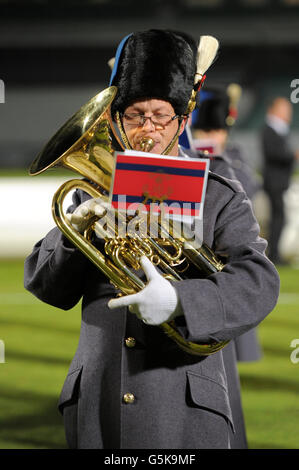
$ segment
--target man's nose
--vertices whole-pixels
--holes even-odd
[[[147,130],[150,129],[155,129],[155,126],[151,119],[151,117],[148,117],[144,116],[144,121],[143,128]]]

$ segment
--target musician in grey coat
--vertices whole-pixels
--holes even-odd
[[[239,186],[210,172],[207,187],[203,219],[203,239],[226,263],[224,269],[205,278],[197,277],[169,283],[146,257],[141,263],[148,281],[146,287],[137,294],[116,299],[116,290],[101,272],[55,228],[35,246],[25,263],[25,287],[42,300],[62,309],[70,309],[82,299],[82,321],[79,342],[61,393],[59,406],[64,418],[67,441],[70,448],[143,449],[193,449],[230,447],[230,429],[235,429],[222,351],[206,356],[193,355],[185,352],[158,327],[162,322],[173,321],[184,338],[195,343],[204,343],[228,341],[256,326],[275,306],[279,290],[279,278],[274,266],[265,255],[266,242],[259,237],[259,227],[246,196]],[[119,86],[119,95],[113,106],[123,114],[124,129],[133,148],[138,149],[142,135],[152,136],[154,153],[161,153],[166,144],[173,141],[170,155],[178,155],[178,144],[175,129],[182,133],[187,116],[160,127],[161,115],[183,116],[187,104],[181,93],[189,87],[189,98],[194,84],[194,74],[187,88],[186,81],[180,88],[177,75],[180,70],[184,79],[187,65],[174,68],[174,95],[169,92],[169,82],[162,94],[155,86],[155,76],[151,77],[148,90],[144,79],[140,91],[135,83],[130,89],[135,98],[126,91],[126,83],[120,86],[126,64],[136,63],[136,50],[144,49],[147,53],[138,58],[138,69],[152,67],[151,60],[157,65],[157,57],[152,53],[166,47],[164,57],[168,54],[167,43],[172,42],[179,60],[193,61],[193,52],[188,42],[181,35],[172,32],[152,31],[144,33],[135,33],[127,39],[122,51],[114,83]],[[74,196],[70,219],[80,230],[80,218],[84,220],[82,208],[89,207],[91,212],[101,205],[81,191],[77,191]],[[136,119],[142,119],[142,124],[134,126]],[[161,48],[153,47],[157,39]],[[102,240],[94,241],[101,246]]]
[[[192,131],[194,138],[198,138],[200,143],[209,142],[213,147],[206,157],[210,159],[210,168],[213,172],[230,179],[235,179],[239,181],[248,198],[252,200],[258,188],[257,182],[252,171],[242,156],[240,149],[234,144],[229,144],[229,133],[231,128],[236,122],[237,113],[235,100],[230,99],[229,91],[231,87],[226,88],[222,87],[214,87],[204,88],[203,92],[197,96],[197,107],[194,112],[194,116],[192,120]],[[261,345],[260,345],[256,329],[252,329],[242,335],[237,337],[234,342],[236,350],[236,357],[239,362],[249,362],[258,360],[262,357]]]

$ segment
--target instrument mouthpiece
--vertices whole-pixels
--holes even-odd
[[[144,137],[140,140],[139,144],[140,144],[141,151],[146,152],[150,152],[154,146],[155,144],[154,140],[152,138],[148,137]]]

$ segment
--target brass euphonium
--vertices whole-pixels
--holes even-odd
[[[136,273],[140,267],[139,260],[144,253],[164,274],[170,280],[180,280],[185,278],[187,269],[190,264],[197,268],[200,278],[223,269],[224,265],[205,244],[195,249],[191,242],[187,242],[181,237],[177,238],[174,231],[166,238],[161,239],[134,237],[107,237],[107,231],[102,231],[105,242],[104,253],[97,249],[91,241],[93,230],[101,237],[101,228],[93,217],[87,230],[82,235],[71,225],[64,213],[63,204],[66,195],[78,187],[94,198],[101,198],[105,202],[110,189],[115,151],[124,151],[124,146],[111,118],[110,109],[118,88],[112,86],[99,93],[81,108],[50,140],[31,165],[29,175],[37,175],[52,167],[63,167],[78,172],[85,179],[75,179],[65,182],[54,194],[52,205],[53,218],[61,231],[78,248],[109,278],[111,283],[125,295],[139,292],[145,285]],[[168,337],[175,341],[181,349],[190,354],[204,356],[212,354],[223,348],[228,342],[215,342],[207,344],[199,344],[186,341],[180,334],[174,322],[160,324]],[[118,220],[124,216],[117,214]],[[159,233],[163,233],[162,226]],[[144,142],[145,146],[151,143]]]

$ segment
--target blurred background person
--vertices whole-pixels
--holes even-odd
[[[198,155],[210,158],[210,170],[222,176],[232,179],[237,179],[241,184],[249,199],[252,200],[258,189],[259,185],[253,171],[242,154],[241,148],[235,143],[229,142],[229,132],[231,128],[235,123],[237,118],[237,110],[242,91],[240,85],[231,83],[228,87],[206,87],[202,89],[199,95],[196,109],[193,111],[191,123],[191,135],[189,131],[187,146],[198,152]],[[256,329],[252,329],[234,340],[237,361],[242,362],[258,361],[261,357],[261,348]]]
[[[253,171],[242,154],[241,148],[235,143],[229,142],[229,130],[235,124],[237,117],[237,108],[242,89],[239,85],[233,83],[226,87],[218,87],[204,88],[201,93],[199,98],[197,107],[192,118],[191,130],[194,141],[194,146],[197,151],[204,152],[210,159],[210,170],[226,177],[237,179],[242,185],[248,197],[252,200],[258,188],[258,184]]]
[[[289,139],[290,124],[292,120],[292,106],[288,99],[281,97],[276,97],[271,102],[267,109],[266,116],[266,121],[261,134],[261,139],[263,154],[263,170],[262,168],[264,190],[269,199],[270,205],[270,220],[268,230],[268,255],[274,264],[286,264],[286,261],[281,258],[279,251],[279,243],[285,222],[285,213],[283,197],[284,193],[288,188],[290,184],[290,180],[294,169],[296,159],[299,159],[299,150],[293,151],[290,146]]]

